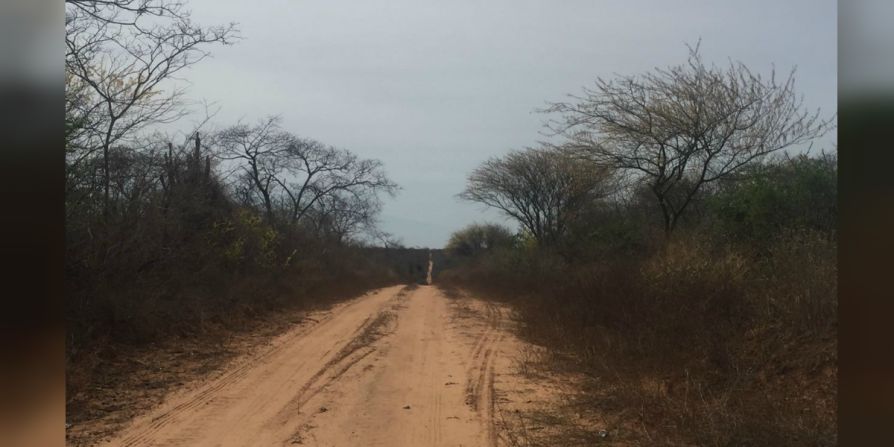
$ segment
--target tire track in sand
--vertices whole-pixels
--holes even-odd
[[[503,338],[503,334],[500,328],[501,313],[498,307],[491,303],[484,303],[485,321],[486,326],[473,349],[470,368],[467,374],[466,395],[466,402],[479,416],[487,432],[488,445],[497,446],[497,432],[495,427],[496,397],[494,387],[495,368],[494,364],[496,356],[499,351],[499,345]]]
[[[411,290],[394,288],[363,297],[336,308],[313,327],[301,328],[276,340],[271,348],[248,358],[204,387],[183,392],[133,424],[111,445],[224,447],[229,446],[260,446],[301,444],[307,447],[353,446],[396,447],[496,446],[501,435],[495,423],[496,403],[495,376],[500,373],[500,387],[508,384],[503,380],[504,350],[511,349],[500,307],[476,299],[463,300],[462,309],[435,287],[423,286]],[[457,316],[465,320],[460,324],[452,324]]]
[[[261,387],[266,375],[264,370],[274,364],[294,362],[293,357],[315,357],[314,352],[320,350],[321,346],[307,346],[301,341],[318,339],[329,343],[327,352],[336,352],[332,359],[307,379],[302,380],[301,368],[284,372],[287,384],[302,384],[284,406],[295,411],[300,408],[301,397],[325,376],[324,385],[336,380],[352,365],[371,352],[364,348],[369,345],[357,338],[375,336],[382,323],[388,323],[392,318],[383,315],[388,304],[400,299],[406,295],[406,289],[389,288],[378,293],[356,299],[330,312],[311,327],[297,329],[277,340],[272,347],[247,359],[208,384],[175,398],[155,411],[136,420],[109,444],[130,447],[153,445],[218,445],[213,440],[231,432],[228,428],[234,425],[229,423],[232,419],[250,418],[253,413],[265,407],[276,406],[276,390],[269,391],[269,399],[246,396],[244,390]],[[338,334],[338,326],[350,323],[350,316],[367,316],[347,339],[333,339],[332,333]],[[280,422],[288,422],[284,412],[279,410]],[[242,403],[240,412],[226,407]],[[269,430],[269,436],[276,436],[282,430]],[[274,418],[267,417],[265,424]],[[328,371],[335,372],[327,376]]]

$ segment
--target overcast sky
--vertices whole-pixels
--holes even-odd
[[[724,63],[730,58],[742,61],[758,72],[768,73],[774,63],[779,72],[798,66],[798,87],[810,108],[821,107],[830,117],[836,109],[836,0],[761,1],[539,1],[517,0],[460,1],[224,0],[190,0],[194,20],[204,25],[238,22],[244,40],[233,46],[213,49],[213,55],[183,75],[192,83],[189,96],[215,102],[222,108],[214,121],[221,126],[241,121],[252,122],[272,114],[282,115],[285,130],[383,161],[388,173],[403,189],[397,197],[387,201],[382,218],[383,229],[402,239],[407,246],[441,247],[452,232],[471,222],[501,221],[500,215],[454,197],[463,189],[466,175],[486,158],[537,143],[545,116],[533,112],[550,100],[560,100],[601,76],[631,74],[686,61],[686,44],[702,39],[702,53],[708,61]],[[832,149],[834,132],[818,145]]]

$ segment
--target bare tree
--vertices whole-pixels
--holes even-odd
[[[544,111],[559,114],[559,118],[550,120],[546,126],[553,134],[567,137],[567,146],[579,150],[598,161],[609,164],[626,173],[630,179],[648,184],[663,213],[665,233],[670,234],[696,194],[708,183],[716,181],[769,154],[783,149],[808,143],[827,132],[833,121],[821,119],[819,110],[812,112],[805,110],[802,97],[795,93],[794,69],[781,83],[776,81],[775,72],[767,79],[753,72],[743,64],[733,62],[725,69],[704,65],[697,46],[691,47],[686,64],[656,70],[637,76],[621,76],[612,80],[598,79],[594,88],[585,88],[582,96],[572,96],[574,102],[554,102]]]
[[[307,216],[312,223],[317,234],[340,243],[354,239],[361,234],[367,234],[374,238],[380,236],[377,227],[377,217],[381,209],[381,203],[377,198],[367,194],[357,197],[352,194],[331,194],[319,199],[311,212]]]
[[[333,198],[337,196],[342,204],[375,200],[378,192],[393,194],[397,191],[397,185],[387,178],[379,160],[361,159],[353,153],[328,146],[313,140],[293,138],[284,154],[288,175],[276,180],[289,204],[289,217],[292,224],[299,222],[316,205],[325,198]],[[366,205],[359,207],[352,204],[351,209],[369,209]],[[335,211],[343,207],[329,207]],[[330,201],[331,206],[336,201]]]
[[[219,159],[236,162],[235,170],[239,173],[240,182],[243,187],[243,197],[251,204],[258,203],[263,210],[268,222],[274,222],[275,206],[275,190],[285,168],[283,157],[292,137],[280,129],[278,117],[270,117],[253,126],[242,124],[235,125],[218,133],[215,138]]]
[[[299,138],[280,129],[278,118],[269,118],[256,126],[237,125],[220,132],[216,139],[220,159],[237,162],[234,168],[240,173],[244,194],[251,201],[260,202],[269,222],[298,226],[308,215],[314,214],[315,225],[333,225],[337,222],[343,237],[363,223],[372,223],[379,210],[378,193],[395,194],[398,188],[385,174],[380,161],[359,158],[353,153],[328,146],[313,140]]]
[[[475,169],[469,177],[466,189],[459,196],[464,199],[481,203],[498,209],[517,221],[539,242],[547,244],[556,242],[567,230],[570,222],[575,219],[582,207],[607,194],[609,170],[586,160],[582,160],[565,150],[544,148],[538,149],[529,148],[525,150],[512,152],[503,157],[491,158]]]
[[[184,89],[173,84],[178,73],[207,56],[206,45],[215,43],[230,44],[235,37],[235,25],[202,27],[193,23],[183,3],[170,0],[67,0],[66,5],[66,72],[70,79],[66,87],[77,90],[67,105],[76,106],[77,134],[69,134],[69,151],[69,163],[73,166],[100,151],[103,162],[103,214],[109,212],[110,167],[110,151],[113,146],[148,125],[173,121],[183,116],[182,101]]]
[[[122,26],[140,27],[138,21],[145,16],[166,17],[183,16],[183,2],[178,1],[140,0],[65,0],[66,5],[99,21]]]

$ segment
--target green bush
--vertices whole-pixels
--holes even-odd
[[[831,235],[837,231],[837,158],[831,155],[816,157],[801,155],[772,163],[755,166],[747,170],[741,177],[720,186],[718,191],[709,200],[710,209],[717,217],[721,231],[733,238],[751,243],[762,243],[773,240],[780,232],[795,229],[805,229]]]
[[[494,224],[472,224],[452,234],[444,250],[450,255],[461,257],[473,257],[478,256],[489,250],[512,247],[515,243],[515,237],[510,230],[502,226]]]

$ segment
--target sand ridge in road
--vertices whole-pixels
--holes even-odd
[[[316,325],[298,328],[277,339],[272,348],[235,367],[201,387],[176,394],[155,411],[138,418],[108,445],[133,446],[252,446],[281,445],[332,446],[496,446],[498,435],[494,427],[496,396],[494,389],[495,361],[501,351],[504,329],[500,327],[501,313],[497,307],[476,301],[475,305],[483,316],[477,324],[457,324],[455,304],[434,286],[412,288],[391,287],[360,297],[336,308]]]

